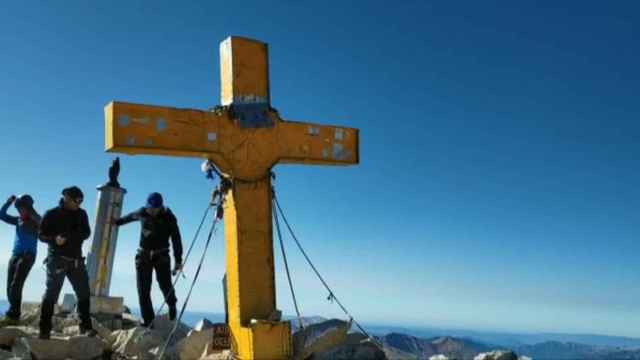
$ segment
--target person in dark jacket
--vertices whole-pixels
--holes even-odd
[[[77,307],[80,317],[80,332],[93,337],[97,333],[93,330],[90,315],[90,295],[88,274],[82,254],[82,244],[91,234],[87,213],[80,206],[84,198],[82,191],[77,187],[73,186],[63,190],[59,206],[46,212],[41,223],[39,235],[40,240],[48,244],[48,255],[46,261],[47,274],[46,289],[41,305],[40,334],[40,339],[49,339],[52,326],[52,315],[65,279],[68,278],[75,292],[77,299]]]
[[[171,320],[175,320],[177,311],[176,306],[177,300],[171,280],[171,260],[169,252],[169,239],[171,239],[175,264],[173,272],[174,276],[182,267],[182,246],[181,237],[176,217],[169,208],[164,207],[162,195],[158,193],[151,193],[148,198],[146,206],[123,217],[114,221],[117,226],[124,225],[136,221],[141,221],[141,231],[139,248],[135,260],[137,285],[139,300],[144,326],[151,326],[155,316],[150,295],[152,283],[152,274],[155,269],[158,283],[169,309],[169,316]]]
[[[40,225],[41,218],[33,207],[34,201],[30,195],[22,195],[18,197],[12,195],[0,209],[0,220],[16,227],[12,255],[9,262],[7,280],[7,298],[10,305],[4,319],[0,321],[0,326],[18,325],[20,320],[23,288],[28,275],[36,259],[38,230]],[[7,211],[13,203],[18,211],[19,216],[8,215]]]

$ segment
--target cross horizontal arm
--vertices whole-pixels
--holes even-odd
[[[220,150],[220,139],[224,138],[220,133],[225,127],[226,113],[219,114],[198,110],[184,109],[117,102],[113,102],[105,106],[106,150],[110,152],[126,153],[131,155],[144,154],[208,158],[218,162],[225,162],[219,155]]]
[[[296,163],[326,165],[351,165],[359,163],[359,129],[352,128],[287,121],[281,121],[279,125],[279,136],[280,156],[279,163]]]

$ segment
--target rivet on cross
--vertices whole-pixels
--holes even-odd
[[[266,321],[276,308],[273,249],[270,169],[278,163],[294,163],[328,165],[346,165],[357,164],[359,160],[358,129],[289,121],[283,120],[270,106],[268,55],[267,45],[259,41],[238,37],[229,37],[220,44],[221,82],[221,107],[211,111],[184,109],[116,102],[109,103],[105,108],[106,126],[106,150],[112,152],[206,158],[210,160],[233,182],[225,207],[226,262],[229,322],[233,350],[240,359],[283,359],[291,356],[290,324],[286,322],[272,322]]]

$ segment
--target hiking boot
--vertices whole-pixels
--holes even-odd
[[[0,328],[3,327],[12,326],[16,326],[20,324],[20,320],[7,316],[4,317],[4,318],[0,320]]]

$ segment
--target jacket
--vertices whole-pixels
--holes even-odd
[[[16,227],[16,230],[13,245],[13,255],[21,255],[27,253],[31,254],[35,257],[37,253],[37,245],[38,233],[41,217],[34,211],[32,211],[31,217],[25,221],[19,217],[8,215],[7,212],[12,202],[6,202],[0,209],[0,220]]]
[[[46,212],[41,223],[39,235],[40,240],[48,244],[49,247],[48,256],[62,256],[77,259],[82,258],[82,244],[91,234],[87,213],[83,209],[73,210],[65,209],[62,204]],[[56,240],[56,236],[62,236],[66,238],[66,242],[61,246],[57,245]]]
[[[141,226],[140,241],[139,245],[141,249],[148,251],[155,251],[169,248],[169,237],[171,239],[175,261],[177,263],[182,263],[182,256],[183,252],[181,236],[176,217],[169,208],[164,207],[157,216],[152,216],[147,213],[145,208],[143,207],[115,221],[116,225],[124,225],[136,221],[141,221]]]

